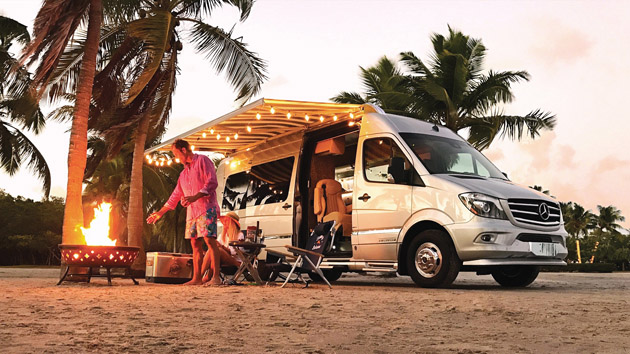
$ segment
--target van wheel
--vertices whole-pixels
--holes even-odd
[[[491,275],[495,280],[496,282],[505,287],[525,287],[531,284],[537,277],[539,273],[539,266],[504,266],[492,271]]]
[[[326,278],[329,282],[333,282],[337,280],[342,276],[343,272],[339,269],[331,268],[333,269],[321,269],[322,272]],[[315,282],[324,282],[319,275],[315,272],[309,272],[309,277]]]
[[[438,287],[447,287],[454,281],[459,272],[461,264],[449,235],[443,231],[439,230],[426,230],[414,237],[408,249],[407,258],[407,268],[412,279],[418,286],[431,288]]]

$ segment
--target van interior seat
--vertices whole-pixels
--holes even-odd
[[[333,179],[323,179],[317,182],[314,192],[314,211],[318,222],[322,222],[326,216],[337,211],[340,214],[339,221],[343,228],[343,236],[351,236],[352,219],[351,214],[348,213],[346,206],[342,198],[342,187],[340,183]]]

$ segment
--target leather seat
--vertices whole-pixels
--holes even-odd
[[[333,213],[340,213],[334,217],[343,227],[343,236],[350,236],[352,229],[352,216],[347,211],[347,209],[342,197],[342,187],[340,183],[333,179],[324,179],[317,182],[314,192],[314,211],[318,222],[323,222],[325,217]],[[325,219],[328,221],[329,217]]]

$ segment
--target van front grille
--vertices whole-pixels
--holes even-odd
[[[560,223],[560,209],[558,204],[556,203],[541,200],[523,199],[508,199],[508,204],[511,212],[515,220],[518,222],[531,225],[548,227],[553,226],[558,226]]]

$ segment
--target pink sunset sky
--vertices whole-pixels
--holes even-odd
[[[621,107],[630,95],[630,57],[629,24],[630,1],[351,1],[336,0],[324,1],[259,0],[246,23],[238,23],[238,13],[232,9],[218,10],[209,22],[227,29],[237,23],[233,32],[268,62],[268,79],[258,97],[326,102],[340,91],[361,91],[358,66],[371,67],[383,54],[395,59],[401,51],[412,51],[426,62],[431,51],[430,35],[435,32],[447,35],[448,25],[482,41],[487,48],[486,69],[501,70],[526,70],[531,74],[531,81],[514,85],[515,101],[504,109],[507,114],[521,115],[537,108],[556,114],[558,123],[554,131],[545,133],[536,140],[525,139],[521,142],[497,141],[484,153],[515,182],[524,185],[541,185],[560,201],[574,201],[595,212],[598,205],[616,205],[628,219],[622,226],[630,228],[630,114]],[[221,75],[217,76],[209,64],[185,42],[179,64],[181,68],[167,139],[233,110],[235,94]],[[49,122],[44,133],[32,138],[47,159],[52,171],[52,195],[65,197],[69,124]],[[14,177],[0,171],[0,187],[11,194],[37,199],[42,197],[41,184],[26,168]],[[0,14],[13,18],[32,28],[32,22],[41,4],[41,0],[3,0],[0,4]]]

